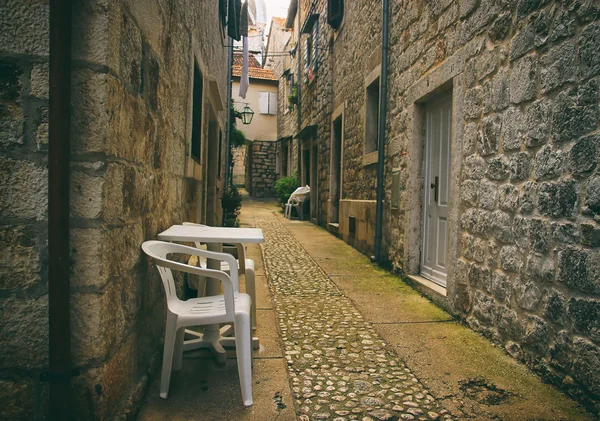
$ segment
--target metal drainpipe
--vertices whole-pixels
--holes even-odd
[[[297,14],[298,16],[298,37],[296,49],[297,59],[297,66],[298,70],[297,79],[297,130],[300,131],[302,126],[302,117],[301,113],[302,109],[301,102],[301,87],[302,83],[301,70],[301,23],[301,0],[298,0]],[[298,185],[302,185],[301,176],[302,153],[301,146],[302,139],[298,138],[297,141],[297,167]]]
[[[227,101],[226,105],[227,107],[226,130],[226,173],[224,177],[225,189],[229,186],[230,171],[232,163],[230,162],[231,154],[230,148],[231,126],[231,120],[233,117],[231,111],[232,85],[232,75],[233,53],[233,39],[228,36],[228,55],[227,64],[228,68],[227,73]]]
[[[389,45],[388,40],[389,16],[389,0],[382,0],[382,57],[380,83],[380,103],[378,149],[377,183],[376,196],[376,219],[374,249],[374,259],[379,262],[381,258],[382,228],[383,222],[384,177],[386,132],[387,96],[388,58]]]
[[[49,141],[48,164],[48,260],[49,280],[48,284],[49,298],[49,372],[42,379],[50,382],[49,401],[50,420],[72,420],[70,378],[73,373],[71,365],[70,292],[70,246],[69,241],[70,193],[70,118],[71,96],[71,37],[72,7],[71,0],[50,0],[49,88]]]

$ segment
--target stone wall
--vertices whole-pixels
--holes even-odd
[[[241,146],[233,148],[233,183],[237,185],[245,185],[245,167],[247,146]]]
[[[600,71],[600,9],[595,1],[495,1],[489,0],[393,1],[390,6],[390,40],[386,132],[384,228],[383,254],[404,275],[418,275],[420,262],[420,213],[422,198],[422,109],[431,99],[443,92],[451,94],[453,111],[449,259],[447,297],[429,295],[473,328],[499,344],[546,379],[582,401],[597,413],[600,409],[600,341],[598,320],[600,316],[600,173],[599,95]],[[302,2],[302,25],[310,12],[320,14],[320,69],[311,83],[301,81],[302,127],[316,124],[319,161],[319,224],[327,225],[329,186],[330,114],[343,108],[343,163],[341,212],[368,222],[376,185],[376,161],[365,153],[365,85],[381,61],[381,1],[346,2],[343,26],[335,32],[325,23],[325,1]],[[400,173],[398,186],[399,208],[391,208],[392,173]],[[349,237],[345,221],[340,221],[338,234],[363,250],[370,245]],[[367,237],[375,231],[357,226]]]
[[[248,150],[246,154],[246,189],[252,197],[260,198],[273,196],[273,187],[277,177],[276,168],[277,141],[261,141],[255,140],[247,146]]]
[[[39,376],[48,366],[47,223],[48,216],[47,207],[48,91],[49,5],[45,2],[5,1],[0,6],[0,137],[0,277],[0,384],[1,420],[39,419],[47,404],[47,385],[39,382]],[[14,34],[26,31],[27,35],[15,40]]]
[[[77,3],[74,19],[71,198],[72,298],[72,356],[82,375],[73,379],[73,405],[76,419],[111,419],[123,416],[134,417],[135,407],[144,396],[149,372],[158,365],[164,326],[165,305],[159,273],[141,253],[140,244],[175,223],[206,218],[206,182],[209,119],[225,128],[225,114],[217,109],[212,117],[209,112],[212,103],[226,103],[226,56],[216,3],[115,2],[108,4],[89,1]],[[47,186],[48,3],[10,1],[2,6],[2,35],[0,43],[0,68],[9,82],[2,86],[2,151],[0,159],[2,171],[2,249],[8,253],[2,266],[1,309],[2,388],[3,414],[10,419],[42,419],[47,409],[47,386],[38,382],[39,371],[47,367]],[[195,172],[190,166],[190,74],[193,50],[200,59],[205,81],[202,161]],[[217,92],[210,87],[207,76],[216,76]]]

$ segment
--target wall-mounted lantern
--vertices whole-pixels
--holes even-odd
[[[243,124],[246,125],[250,124],[252,120],[254,113],[254,111],[246,104],[245,106],[240,112],[241,119]]]

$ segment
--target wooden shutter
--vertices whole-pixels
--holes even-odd
[[[335,29],[338,29],[343,19],[344,7],[344,0],[328,0],[328,24]]]
[[[259,92],[259,113],[262,114],[269,114],[269,93],[267,92]]]
[[[274,115],[278,114],[277,113],[277,93],[273,92],[269,93],[269,114]]]

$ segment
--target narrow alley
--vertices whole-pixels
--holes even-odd
[[[247,409],[239,405],[235,356],[232,351],[225,367],[218,367],[206,351],[195,351],[185,355],[183,371],[174,373],[169,400],[161,400],[158,395],[158,378],[154,379],[138,419],[142,421],[198,419],[254,420],[258,421],[283,420],[429,420],[433,419],[520,420],[584,420],[591,419],[576,403],[540,380],[528,370],[483,338],[459,323],[393,275],[371,264],[368,258],[321,228],[307,222],[286,220],[275,202],[250,200],[246,197],[241,216],[242,225],[260,227],[265,235],[265,244],[249,247],[249,254],[258,264],[257,277],[258,335],[262,347],[255,352],[254,369],[255,405]]]

